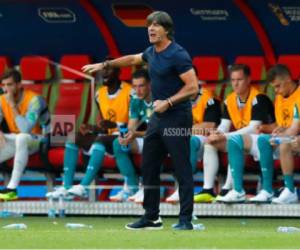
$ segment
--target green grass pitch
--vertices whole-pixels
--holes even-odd
[[[124,225],[129,222],[136,220],[136,218],[100,217],[69,217],[61,219],[49,219],[46,217],[26,217],[22,218],[8,218],[0,220],[0,249],[73,249],[128,248],[132,249],[139,248],[151,248],[188,249],[196,248],[200,249],[225,248],[244,249],[248,248],[275,249],[279,249],[300,248],[300,233],[277,233],[277,226],[293,226],[300,227],[300,219],[242,219],[235,218],[231,219],[225,218],[201,218],[193,223],[203,223],[206,228],[204,231],[175,231],[171,229],[171,225],[177,221],[175,218],[163,218],[164,224],[164,229],[159,231],[130,231],[125,229]],[[2,226],[13,223],[24,223],[29,227],[25,230],[8,230],[2,229]],[[81,223],[92,225],[93,229],[69,229],[65,228],[65,223]]]

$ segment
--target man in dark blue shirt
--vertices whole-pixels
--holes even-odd
[[[171,158],[175,171],[175,175],[179,183],[180,208],[179,223],[173,226],[174,229],[181,230],[190,230],[194,228],[191,222],[193,209],[193,181],[192,170],[189,159],[190,155],[190,138],[192,123],[191,103],[190,98],[195,96],[198,91],[198,84],[196,75],[189,54],[179,45],[173,39],[173,22],[170,16],[166,12],[156,11],[151,14],[147,17],[147,21],[149,41],[152,45],[140,54],[124,56],[116,59],[95,64],[86,65],[82,68],[84,72],[94,72],[109,67],[120,67],[147,64],[151,80],[151,87],[153,102],[154,112],[150,119],[144,141],[142,169],[143,182],[145,189],[143,206],[145,210],[145,214],[141,219],[134,223],[126,225],[126,228],[135,230],[142,229],[162,229],[163,225],[159,215],[160,187],[160,167],[165,157],[169,154]]]

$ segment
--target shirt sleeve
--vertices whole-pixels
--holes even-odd
[[[15,117],[16,124],[19,129],[22,133],[30,133],[33,128],[36,124],[42,111],[46,108],[46,104],[44,100],[41,96],[35,96],[30,102],[28,110],[24,116],[19,115]]]
[[[274,106],[270,99],[265,95],[261,94],[260,94],[256,96],[257,97],[253,100],[252,107],[252,113],[251,120],[261,121],[264,124],[269,124],[275,122]]]
[[[206,122],[214,122],[218,125],[220,123],[221,113],[220,101],[215,99],[216,98],[212,98],[210,99],[209,99],[205,110],[204,117],[203,121]]]
[[[129,115],[129,119],[139,119],[138,108],[136,100],[135,100],[132,96],[130,100]]]
[[[193,67],[191,58],[185,49],[181,49],[176,53],[175,54],[174,58],[175,68],[177,72],[179,76],[180,75],[186,72],[192,68]]]
[[[148,54],[150,53],[151,47],[149,47],[145,50],[144,51],[142,54],[142,58],[144,62],[148,62]]]
[[[222,119],[231,120],[227,107],[227,104],[225,100],[224,105],[222,116]]]

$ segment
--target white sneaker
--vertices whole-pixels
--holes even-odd
[[[166,202],[169,203],[178,203],[179,201],[179,189],[177,188],[173,194],[166,198]]]
[[[298,198],[296,189],[292,192],[287,188],[285,187],[281,193],[280,193],[279,197],[273,199],[272,202],[272,203],[279,204],[287,204],[296,203],[298,202]]]
[[[140,187],[136,193],[128,197],[128,201],[130,201],[135,202],[136,198],[140,197],[138,196],[143,196],[144,191],[143,187]]]
[[[250,202],[257,203],[267,203],[271,202],[274,195],[273,193],[270,193],[265,190],[261,190],[256,196],[249,199]]]
[[[217,203],[218,202],[231,203],[240,203],[245,202],[246,198],[245,193],[244,191],[240,192],[235,191],[237,190],[232,189],[224,196],[220,196],[216,198]]]
[[[136,194],[130,197],[129,196],[129,200],[139,204],[142,204],[144,200],[144,189],[142,186],[136,193]]]
[[[123,189],[121,189],[117,194],[109,196],[109,200],[113,202],[122,202],[127,201],[131,193],[127,190]]]
[[[51,192],[46,193],[46,197],[48,198],[57,199],[60,197],[66,197],[68,193],[67,189],[63,186],[55,188],[55,190]]]
[[[82,197],[87,197],[87,192],[86,188],[82,185],[78,184],[80,185],[76,185],[72,186],[68,191],[67,189],[68,195]]]

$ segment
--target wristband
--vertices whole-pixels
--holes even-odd
[[[110,64],[108,60],[107,60],[103,62],[103,68],[105,69],[109,69],[110,68]]]
[[[170,107],[173,107],[173,104],[170,98],[167,98],[167,101]]]

